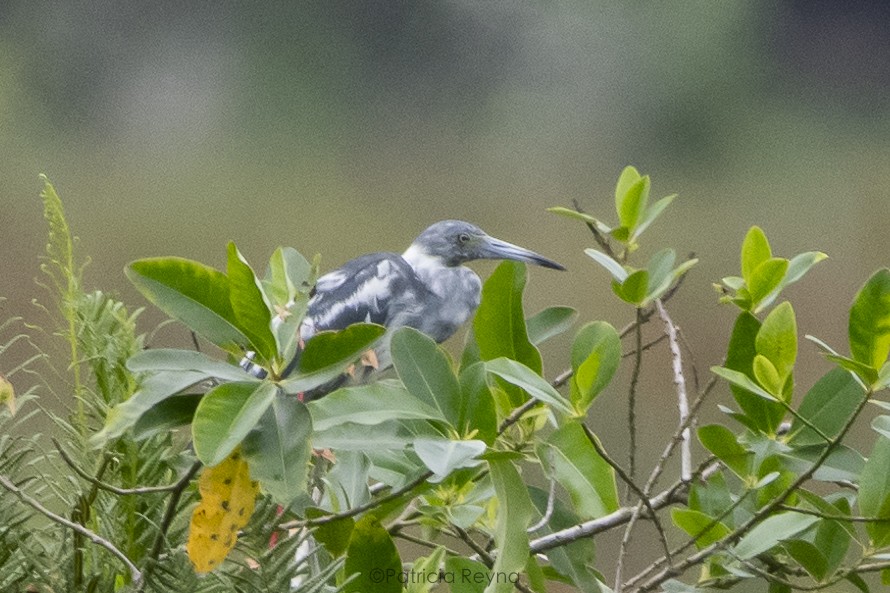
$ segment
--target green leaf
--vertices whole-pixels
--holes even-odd
[[[758,383],[766,390],[777,398],[781,398],[784,382],[771,362],[764,355],[757,354],[753,362],[753,371]]]
[[[808,529],[820,519],[818,517],[794,512],[782,512],[770,516],[756,526],[742,538],[736,546],[733,555],[745,560],[750,559],[772,548],[780,542],[790,539]]]
[[[484,363],[487,371],[499,377],[508,383],[520,388],[533,398],[552,406],[568,414],[574,413],[570,403],[554,388],[545,380],[538,375],[531,369],[517,361],[506,358],[500,358]]]
[[[648,175],[640,178],[629,186],[624,193],[619,196],[617,192],[622,185],[622,179],[616,189],[616,206],[620,224],[631,231],[635,229],[643,213],[646,209],[649,196],[650,186],[650,180]]]
[[[338,451],[335,466],[323,477],[326,484],[321,505],[335,513],[358,507],[369,502],[371,496],[368,486],[371,463],[367,455],[361,451]],[[377,508],[375,514],[379,517],[383,516],[381,509]]]
[[[367,384],[342,388],[307,404],[315,429],[321,431],[345,423],[352,423],[364,425],[375,425],[394,419],[433,419],[442,421],[446,420],[439,409],[432,407],[415,397],[405,389],[401,382],[393,380],[382,380]]]
[[[276,503],[286,507],[306,489],[307,473],[311,452],[310,440],[312,432],[312,423],[307,407],[295,397],[278,394],[253,430],[249,432],[243,442],[242,452],[249,465],[252,479],[258,480],[264,491],[268,492]]]
[[[203,396],[199,394],[186,394],[167,398],[152,407],[138,418],[133,427],[133,438],[137,440],[146,439],[153,436],[166,433],[181,426],[191,423],[196,409]]]
[[[281,307],[286,307],[291,300],[301,293],[308,295],[314,282],[312,265],[298,252],[294,249],[289,247],[278,247],[271,257],[262,284],[265,294],[271,299],[273,303]]]
[[[573,375],[571,381],[571,402],[576,414],[583,417],[599,393],[611,382],[621,360],[621,346],[619,334],[611,325],[605,322],[592,322],[582,327],[575,336],[572,349],[572,363]]]
[[[796,561],[817,581],[823,580],[827,573],[828,569],[828,561],[826,557],[819,548],[809,541],[797,539],[792,539],[784,543],[784,547],[792,557]]]
[[[768,295],[761,300],[759,310],[768,307],[777,298],[784,288],[800,280],[809,270],[812,266],[828,257],[827,255],[821,252],[805,252],[796,256],[791,259],[786,273],[783,279],[777,287]]]
[[[773,258],[764,262],[756,268],[747,282],[747,286],[755,313],[763,309],[763,306],[759,304],[781,283],[785,276],[788,266],[788,260],[781,258]]]
[[[871,424],[872,429],[890,440],[890,416],[886,415],[876,416],[872,421]]]
[[[553,213],[568,218],[579,220],[588,224],[594,225],[600,232],[605,234],[610,232],[612,228],[590,215],[563,207],[552,207],[547,209],[548,212]]]
[[[745,374],[722,367],[713,366],[710,370],[717,375],[734,385],[765,399],[772,401],[777,401],[776,397],[762,388]]]
[[[849,326],[850,349],[853,359],[865,364],[878,371],[885,363],[890,353],[890,269],[884,268],[872,275],[857,295],[850,311]]]
[[[496,440],[498,425],[494,402],[488,382],[484,363],[478,362],[463,369],[460,374],[459,379],[464,400],[468,402],[465,415],[456,426],[461,436],[468,438],[474,436],[490,445]]]
[[[757,226],[752,226],[747,233],[742,245],[741,254],[741,266],[742,276],[750,287],[754,273],[763,263],[772,258],[772,252],[768,241],[762,229]]]
[[[199,460],[206,465],[212,467],[223,461],[255,426],[271,404],[278,390],[276,385],[266,382],[258,384],[233,382],[217,386],[205,395],[197,408],[192,425],[192,431],[195,453]]]
[[[612,286],[615,293],[623,300],[634,305],[641,306],[645,300],[649,285],[649,274],[647,270],[643,269],[632,273],[620,284],[613,282]]]
[[[439,416],[453,426],[457,426],[464,420],[469,402],[464,399],[462,391],[448,355],[429,337],[410,327],[403,327],[393,333],[390,344],[390,349],[394,366],[401,380],[409,392],[420,401],[439,412]]]
[[[313,538],[322,544],[332,557],[337,558],[346,553],[355,525],[355,521],[350,517],[345,517],[337,520],[333,520],[313,528]],[[308,519],[313,519],[327,514],[317,509],[316,509],[309,508],[306,513]]]
[[[526,531],[533,512],[533,506],[524,483],[513,462],[502,460],[489,460],[490,473],[498,504],[495,540],[499,552],[491,571],[495,576],[521,572],[525,566],[529,555],[528,535]],[[493,579],[492,583],[485,588],[485,593],[513,593],[513,584],[507,579]]]
[[[526,320],[527,330],[529,341],[536,346],[551,338],[561,334],[568,330],[574,323],[578,316],[577,311],[571,307],[553,306],[543,310]]]
[[[484,442],[476,440],[458,441],[442,439],[419,438],[414,441],[414,451],[424,464],[438,476],[443,477],[457,469],[476,466],[481,462],[476,458],[485,451],[487,447]]]
[[[786,301],[779,305],[768,314],[757,334],[755,345],[757,353],[766,357],[772,364],[778,374],[779,381],[783,383],[791,373],[796,360],[798,344],[797,339],[797,326],[794,312],[790,303]]]
[[[416,558],[411,567],[411,577],[405,589],[405,593],[429,593],[438,585],[440,574],[440,569],[445,557],[445,548],[441,546],[437,546],[429,556]]]
[[[798,410],[798,415],[804,418],[826,435],[832,438],[838,435],[843,426],[856,408],[864,395],[864,390],[850,374],[841,369],[832,369],[819,380],[805,395]],[[795,416],[791,427],[789,444],[795,447],[824,444],[824,439]]]
[[[551,435],[545,443],[538,446],[537,454],[542,463],[552,468],[553,474],[561,485],[569,492],[574,508],[583,519],[594,519],[612,512],[618,508],[618,498],[614,470],[599,455],[588,439],[581,425],[575,422],[565,424]]]
[[[732,531],[722,522],[713,523],[714,518],[699,511],[674,507],[671,511],[671,518],[675,525],[684,531],[691,537],[695,539],[696,546],[700,549],[716,542],[728,535]]]
[[[749,376],[753,376],[753,360],[757,353],[755,343],[761,327],[760,321],[749,312],[741,312],[737,318],[731,336],[725,364],[726,368],[742,373]],[[731,383],[730,387],[734,398],[743,411],[745,416],[756,429],[767,434],[774,434],[785,413],[784,407],[777,401],[770,401],[757,396],[741,387]]]
[[[353,528],[347,552],[347,557],[344,567],[344,574],[348,577],[356,575],[343,589],[343,593],[402,593],[402,587],[399,579],[402,569],[399,553],[390,536],[377,517],[368,515],[358,521]]]
[[[620,204],[631,187],[640,180],[641,176],[637,169],[632,166],[626,166],[622,171],[616,184],[615,193],[616,214],[620,208]]]
[[[830,361],[835,363],[836,365],[858,377],[864,385],[873,385],[878,382],[879,377],[878,373],[871,367],[864,363],[839,355],[826,354],[825,358]]]
[[[271,329],[271,319],[270,304],[261,290],[260,283],[253,271],[233,242],[229,242],[228,247],[227,271],[229,282],[229,298],[239,329],[249,337],[254,350],[265,360],[272,360],[277,354],[276,341]]]
[[[738,437],[724,426],[715,424],[700,427],[697,432],[699,439],[704,447],[713,454],[738,476],[744,480],[749,477],[752,471],[750,461],[752,456],[738,441]]]
[[[300,359],[300,373],[307,374],[348,363],[354,362],[366,351],[372,347],[375,343],[385,332],[385,328],[379,325],[366,323],[357,323],[339,331],[323,331],[316,334],[308,340]]]
[[[646,210],[631,237],[632,241],[640,236],[661,214],[664,210],[677,196],[675,194],[664,197],[657,201],[650,207]]]
[[[621,264],[606,254],[591,248],[587,248],[584,252],[595,261],[605,268],[612,276],[615,281],[621,283],[625,281],[629,274]]]
[[[226,350],[234,352],[249,345],[249,340],[240,329],[229,299],[229,280],[224,274],[201,263],[185,259],[171,257],[145,259],[132,262],[125,270],[127,277],[146,298],[167,314],[180,321],[206,339]]]
[[[245,371],[239,366],[213,359],[205,354],[192,350],[169,349],[160,348],[154,349],[141,350],[128,359],[126,365],[129,370],[135,373],[142,372],[175,371],[190,371],[199,372],[207,376],[229,381],[259,381],[257,379]]]
[[[110,410],[106,418],[105,426],[91,438],[91,442],[97,446],[121,435],[129,428],[146,412],[159,403],[183,390],[209,378],[206,373],[184,371],[161,371],[149,376],[141,382],[138,390],[128,399]]]
[[[449,556],[445,562],[445,568],[446,574],[454,575],[453,581],[450,585],[450,593],[483,593],[486,587],[492,580],[489,569],[479,562],[466,558],[458,556]]]
[[[890,439],[883,436],[879,436],[862,472],[859,484],[859,494],[858,503],[860,511],[863,516],[886,519],[890,518],[890,474],[887,470],[890,465]],[[890,544],[890,522],[871,522],[866,524],[866,530],[873,545],[876,549]]]

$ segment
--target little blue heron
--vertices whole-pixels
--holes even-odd
[[[367,322],[383,325],[390,330],[406,326],[415,328],[438,342],[446,340],[474,313],[480,302],[482,284],[477,274],[462,264],[470,261],[484,259],[506,259],[526,262],[557,270],[565,270],[563,266],[532,251],[492,237],[470,223],[454,220],[436,222],[422,232],[403,254],[383,252],[364,255],[319,278],[300,330],[302,339],[307,340],[317,332],[325,330],[341,330],[354,323]],[[381,367],[390,365],[385,341],[376,353]],[[262,376],[266,373],[251,363],[250,354],[241,364],[247,369]]]

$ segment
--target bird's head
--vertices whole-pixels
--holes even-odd
[[[417,237],[411,247],[429,256],[439,258],[448,266],[457,266],[469,261],[481,259],[506,259],[531,263],[552,269],[565,270],[563,266],[532,251],[490,236],[475,225],[463,221],[447,220],[433,224]]]

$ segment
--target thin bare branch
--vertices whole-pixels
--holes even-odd
[[[120,560],[127,568],[130,573],[132,582],[137,586],[143,582],[143,574],[133,562],[119,549],[112,543],[92,531],[49,510],[36,500],[29,496],[5,476],[0,475],[0,485],[23,502],[51,520],[72,530],[103,548]]]
[[[672,358],[673,378],[677,393],[680,423],[684,424],[689,417],[690,413],[685,377],[683,371],[682,356],[678,340],[676,327],[661,301],[657,298],[654,305],[665,325],[665,331],[668,338]],[[691,478],[692,467],[690,436],[690,431],[688,427],[681,432],[681,481],[687,481]]]

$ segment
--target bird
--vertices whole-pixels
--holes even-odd
[[[341,330],[353,324],[362,322],[379,324],[387,328],[387,336],[394,330],[406,326],[416,329],[439,343],[448,339],[473,315],[480,303],[482,282],[476,272],[465,266],[467,262],[486,259],[521,261],[556,270],[565,270],[564,266],[535,252],[491,236],[472,223],[456,220],[444,220],[431,225],[422,232],[403,253],[380,252],[363,255],[320,277],[317,281],[300,328],[300,339],[305,342],[318,332],[329,330]],[[390,364],[386,336],[375,350],[378,369],[387,368]],[[252,363],[249,352],[240,365],[256,376],[265,376],[265,371]],[[293,371],[297,364],[296,360],[285,369],[284,376]]]

